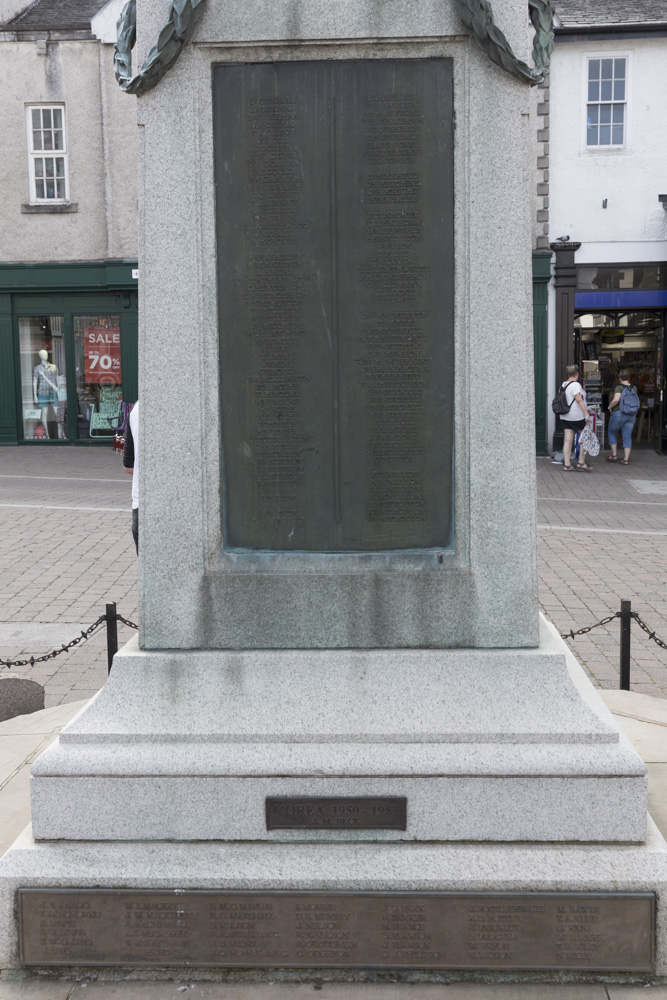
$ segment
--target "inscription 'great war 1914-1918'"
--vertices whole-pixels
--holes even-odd
[[[451,61],[433,60],[287,63],[216,67],[214,76],[225,536],[229,548],[353,551],[448,546],[450,537],[453,383],[453,111]]]
[[[653,971],[655,900],[653,894],[481,894],[321,893],[94,890],[19,890],[22,960],[25,965],[171,965],[473,969],[555,969]]]

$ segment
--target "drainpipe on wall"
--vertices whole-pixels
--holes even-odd
[[[112,200],[111,171],[108,131],[111,127],[107,104],[106,79],[110,73],[109,66],[104,62],[105,46],[100,42],[98,46],[98,59],[99,81],[101,142],[103,163],[104,203],[105,213],[106,259],[112,257],[112,238],[111,234],[112,218]]]
[[[566,378],[565,369],[568,365],[574,363],[574,353],[573,346],[576,276],[575,254],[582,244],[578,242],[556,242],[550,244],[550,248],[555,254],[555,268],[554,277],[556,304],[555,383],[553,387],[552,397]],[[563,431],[560,418],[557,418],[553,442],[553,450],[563,450]]]

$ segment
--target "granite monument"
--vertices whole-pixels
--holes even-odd
[[[492,12],[483,0],[339,1],[138,0],[138,53],[146,72],[133,79],[119,58],[121,83],[141,95],[141,481],[140,634],[116,655],[109,682],[32,767],[32,824],[0,863],[0,958],[6,968],[189,969],[188,976],[250,967],[258,978],[294,969],[366,978],[376,969],[422,976],[464,970],[666,975],[665,897],[667,848],[646,813],[646,770],[557,634],[537,613],[534,464],[527,448],[513,449],[519,406],[531,427],[532,357],[528,146],[531,126],[528,92],[548,57],[548,2],[508,0]]]

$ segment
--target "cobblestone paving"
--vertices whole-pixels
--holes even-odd
[[[122,467],[122,461],[109,446],[97,448],[45,447],[0,448],[0,624],[0,659],[24,658],[46,652],[73,638],[104,613],[106,601],[115,601],[122,616],[137,621],[137,562],[130,530],[131,480]],[[104,684],[107,675],[106,638],[103,630],[70,652],[32,667],[16,668],[16,672],[46,686],[46,707],[88,698]],[[133,633],[119,623],[119,643],[123,643]],[[42,623],[36,630],[27,628],[27,624]]]
[[[110,448],[0,447],[0,659],[15,658],[46,652],[76,635],[103,613],[106,601],[116,601],[120,614],[137,622],[137,563],[130,531],[130,478]],[[634,609],[667,642],[667,460],[648,450],[634,450],[630,467],[608,464],[602,456],[594,461],[593,473],[565,473],[548,459],[537,459],[540,604],[547,617],[563,632],[590,624],[619,609],[621,598],[630,598]],[[45,685],[47,706],[80,700],[95,693],[107,677],[105,634],[103,630],[81,646],[48,662],[16,671]],[[601,687],[618,687],[619,625],[615,622],[569,642],[594,682]],[[667,654],[632,624],[632,690],[667,698]],[[119,642],[125,642],[133,633],[119,624]]]
[[[652,451],[634,448],[629,466],[607,463],[603,454],[592,460],[593,473],[563,472],[562,466],[552,464],[550,459],[537,459],[539,588],[542,611],[563,632],[587,626],[619,610],[621,598],[631,599],[632,607],[660,638],[667,642],[667,461]],[[617,620],[590,633],[568,641],[595,684],[604,688],[619,687],[619,624]],[[634,691],[667,698],[667,652],[656,645],[633,622],[631,636],[631,686]]]

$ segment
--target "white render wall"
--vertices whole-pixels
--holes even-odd
[[[657,37],[574,42],[558,41],[552,58],[550,124],[550,232],[552,241],[565,234],[582,245],[576,256],[577,264],[663,260],[667,258],[667,214],[658,200],[658,194],[667,193],[667,38]],[[585,88],[586,56],[626,55],[629,60],[629,98],[627,103],[628,147],[622,150],[587,148],[585,144],[586,92]],[[602,209],[603,199],[607,199],[608,208]]]
[[[137,145],[136,98],[120,91],[113,74],[112,47],[93,39],[75,39],[47,42],[46,56],[39,53],[37,40],[16,40],[14,33],[0,33],[0,81],[3,89],[0,104],[0,134],[3,138],[0,160],[0,198],[4,209],[0,232],[0,261],[58,261],[133,258],[137,256]],[[29,202],[28,152],[25,107],[34,103],[65,103],[66,115],[70,201],[79,205],[76,214],[22,214],[21,206]]]
[[[0,0],[0,24],[4,24],[15,16],[27,6],[25,0]]]

